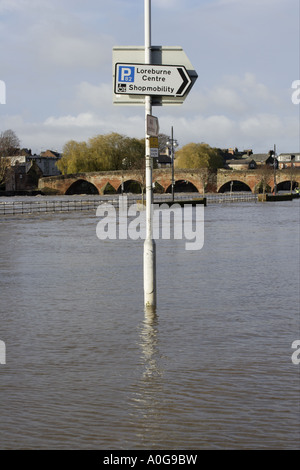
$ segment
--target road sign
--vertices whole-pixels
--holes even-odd
[[[147,135],[157,137],[159,132],[159,125],[158,118],[151,115],[147,115]]]
[[[158,142],[158,137],[151,137],[149,138],[150,144],[150,156],[153,158],[157,158],[158,156],[159,143]]]
[[[151,158],[158,158],[159,154],[158,156],[158,149],[156,148],[151,148],[150,150],[150,154]]]
[[[158,142],[158,138],[156,137],[151,137],[149,138],[150,142],[150,148],[158,148],[159,146]]]
[[[115,93],[118,94],[162,96],[184,96],[192,82],[184,66],[131,64],[119,63],[116,64],[115,79]]]
[[[183,67],[192,83],[182,92],[185,93],[176,96],[170,94],[166,95],[152,95],[152,106],[177,105],[183,103],[190,91],[198,76],[190,61],[181,47],[177,46],[151,46],[151,61],[154,66],[170,66],[173,68],[175,64],[179,64],[178,67]],[[117,46],[113,48],[113,103],[121,105],[145,105],[145,95],[139,94],[115,93],[115,82],[119,77],[125,81],[119,83],[128,85],[133,82],[126,81],[126,74],[128,72],[128,79],[131,79],[133,70],[127,71],[123,69],[123,74],[116,78],[116,64],[126,64],[130,67],[134,67],[134,64],[139,64],[141,65],[145,63],[145,50],[144,46]]]

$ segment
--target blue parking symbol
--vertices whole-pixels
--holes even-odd
[[[126,83],[130,82],[134,82],[135,71],[135,67],[127,66],[119,66],[119,71],[118,82],[126,82]]]

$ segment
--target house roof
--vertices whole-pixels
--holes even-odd
[[[252,154],[251,157],[255,162],[265,162],[270,156],[269,154],[263,153],[261,154]]]
[[[58,152],[50,150],[45,150],[47,151],[41,152],[41,157],[46,157],[51,158],[55,157],[56,158],[60,158],[61,156],[62,155]]]
[[[233,164],[242,165],[246,165],[252,162],[254,160],[250,157],[246,157],[248,158],[237,159],[227,160],[227,164]]]
[[[295,155],[300,155],[300,152],[292,152],[290,153],[282,153],[278,156],[289,156],[293,155],[297,156]]]
[[[283,162],[291,162],[291,160],[293,160],[297,162],[300,161],[300,153],[283,153],[278,156],[278,161]]]
[[[157,162],[160,163],[171,163],[172,161],[171,157],[167,156],[169,155],[160,154],[157,158]]]

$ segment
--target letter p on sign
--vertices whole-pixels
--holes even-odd
[[[121,82],[134,82],[135,67],[124,66],[120,66],[119,69],[119,74],[118,81]]]

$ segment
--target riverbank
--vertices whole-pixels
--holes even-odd
[[[17,191],[0,191],[0,197],[7,197],[26,196],[30,196],[45,195],[42,191],[38,190],[19,190]]]
[[[294,194],[292,193],[288,194],[281,194],[277,195],[271,194],[259,194],[258,197],[258,201],[261,202],[272,202],[285,201],[289,201],[300,197],[299,193]]]

